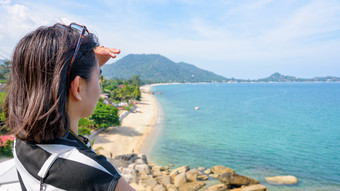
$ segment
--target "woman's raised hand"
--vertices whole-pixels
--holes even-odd
[[[117,56],[115,55],[120,53],[120,49],[113,48],[109,48],[102,46],[94,48],[94,51],[97,57],[99,64],[100,67],[104,65],[110,58],[114,58]]]

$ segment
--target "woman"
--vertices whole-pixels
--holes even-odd
[[[92,114],[99,98],[100,90],[99,80],[101,73],[100,67],[111,57],[113,58],[120,53],[120,49],[111,49],[98,46],[97,38],[83,26],[74,23],[69,26],[58,24],[48,27],[41,27],[25,36],[17,45],[13,54],[11,75],[9,80],[5,108],[7,124],[16,136],[14,148],[14,157],[22,190],[133,190],[120,175],[118,171],[109,163],[105,157],[96,155],[78,136],[78,121],[82,118]]]

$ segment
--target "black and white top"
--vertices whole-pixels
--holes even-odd
[[[70,131],[64,138],[59,138],[48,144],[33,144],[16,139],[14,145],[14,150],[13,154],[18,173],[18,175],[22,190],[30,190],[34,191],[41,190],[110,190],[115,190],[115,188],[121,175],[108,161],[106,157],[97,154],[86,146],[79,138]]]

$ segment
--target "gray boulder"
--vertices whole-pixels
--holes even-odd
[[[166,184],[166,187],[167,191],[178,191],[179,190],[178,187],[172,184]]]
[[[173,170],[170,172],[177,172],[177,174],[178,174],[189,171],[190,169],[191,168],[187,165],[180,167]]]
[[[165,185],[170,184],[171,184],[171,177],[169,175],[165,175],[161,177],[160,182],[160,183]]]
[[[256,180],[246,176],[240,175],[234,172],[229,172],[222,174],[219,178],[220,181],[230,187],[240,187],[244,185],[260,184],[258,183],[260,182]]]
[[[197,180],[199,172],[197,169],[192,169],[186,172],[186,174],[187,180],[192,182]]]
[[[163,186],[165,185],[159,184],[152,188],[153,191],[166,191],[166,188]]]
[[[163,175],[163,173],[161,171],[157,170],[153,170],[152,173],[154,177],[164,176]]]
[[[187,173],[183,172],[181,173],[176,176],[175,176],[174,180],[174,184],[175,186],[179,186],[179,187],[185,183],[187,182],[186,174]]]
[[[203,181],[208,180],[209,179],[207,175],[201,174],[197,176],[197,179]]]
[[[298,179],[294,176],[288,175],[290,176],[281,176],[269,177],[265,177],[265,179],[268,183],[272,184],[281,185],[289,185],[296,184],[298,183]]]
[[[204,173],[209,175],[209,173],[210,175],[212,171],[211,170],[211,169],[206,169],[204,172]]]
[[[197,181],[193,182],[189,182],[185,183],[181,186],[179,188],[180,191],[196,191],[202,188],[203,186],[204,188],[205,183],[200,181]]]
[[[224,191],[228,189],[228,186],[224,184],[219,184],[215,185],[208,187],[206,191]]]
[[[214,174],[221,174],[228,173],[228,172],[232,173],[235,171],[232,169],[224,166],[218,165],[215,166],[211,168],[211,169]]]
[[[237,188],[229,190],[227,191],[269,191],[266,187],[266,186],[259,184],[253,184],[255,185],[244,186],[240,188]]]
[[[136,164],[134,167],[135,170],[140,173],[150,174],[150,169],[148,165],[146,164]]]
[[[130,164],[135,163],[136,160],[138,159],[138,155],[136,154],[127,154],[125,155],[119,155],[114,157],[111,161],[116,168],[121,167],[128,167]]]

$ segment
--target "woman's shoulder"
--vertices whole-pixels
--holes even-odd
[[[35,179],[39,180],[38,172],[42,169],[46,162],[51,161],[51,157],[56,157],[48,170],[48,174],[46,177],[44,182],[55,187],[68,190],[68,188],[76,188],[80,190],[84,188],[93,188],[93,190],[100,190],[111,187],[115,187],[121,175],[109,161],[103,155],[98,155],[90,149],[87,149],[73,141],[65,140],[60,140],[47,144],[33,144],[18,140],[15,144],[17,159]]]

